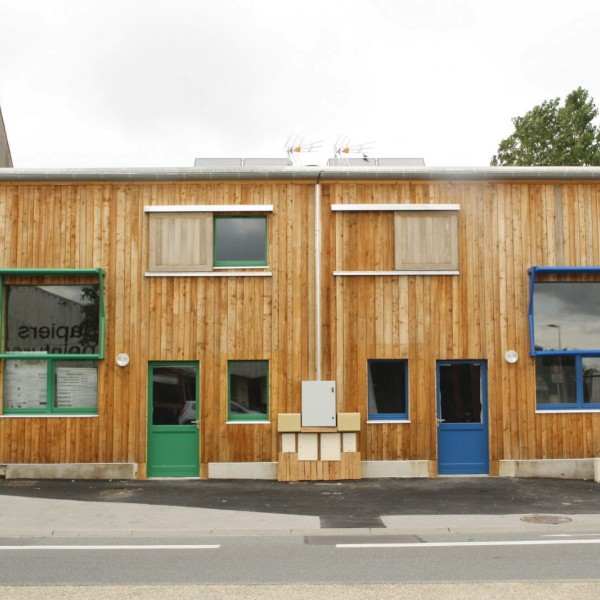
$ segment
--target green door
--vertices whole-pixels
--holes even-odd
[[[148,388],[149,393],[147,477],[199,477],[199,426],[198,422],[199,406],[198,391],[199,387],[198,364],[186,362],[158,362],[149,364]]]

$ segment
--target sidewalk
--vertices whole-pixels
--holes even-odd
[[[574,532],[600,534],[600,485],[593,482],[568,480],[489,478],[450,478],[446,479],[386,479],[345,482],[288,484],[268,481],[164,480],[138,481],[0,480],[0,537],[51,537],[182,536],[258,534],[278,535],[291,533],[308,535],[339,534],[407,534],[426,531],[430,533],[464,533],[483,530],[497,532],[515,528],[529,532]]]

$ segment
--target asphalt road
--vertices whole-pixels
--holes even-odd
[[[452,535],[436,537],[432,540],[417,535],[391,536],[209,536],[204,539],[74,539],[52,540],[26,539],[0,540],[0,585],[118,585],[269,584],[426,583],[510,581],[588,581],[600,584],[600,535],[578,535],[567,537],[505,535],[499,536],[470,536],[466,539]]]

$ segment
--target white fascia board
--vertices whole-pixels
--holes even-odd
[[[211,271],[177,272],[145,272],[145,277],[272,277],[272,271]]]
[[[413,270],[400,271],[394,270],[388,271],[334,271],[332,275],[336,276],[420,276],[424,275],[431,276],[441,275],[445,276],[449,275],[453,276],[460,275],[459,271],[438,270],[440,271],[429,270],[425,271]]]
[[[149,213],[195,213],[236,212],[257,212],[261,213],[268,212],[273,212],[273,205],[244,205],[232,204],[230,205],[150,205],[144,207],[144,212]]]
[[[401,204],[396,203],[392,204],[378,204],[373,203],[369,204],[332,204],[331,207],[332,212],[341,211],[460,211],[460,204],[409,204],[405,203]]]

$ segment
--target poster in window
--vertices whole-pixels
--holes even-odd
[[[56,367],[56,408],[96,408],[97,404],[97,367]]]
[[[26,361],[16,360],[5,361],[4,382],[5,408],[10,409],[36,409],[45,408],[47,404],[46,388],[47,382],[47,362],[43,360],[38,361],[30,360]]]

